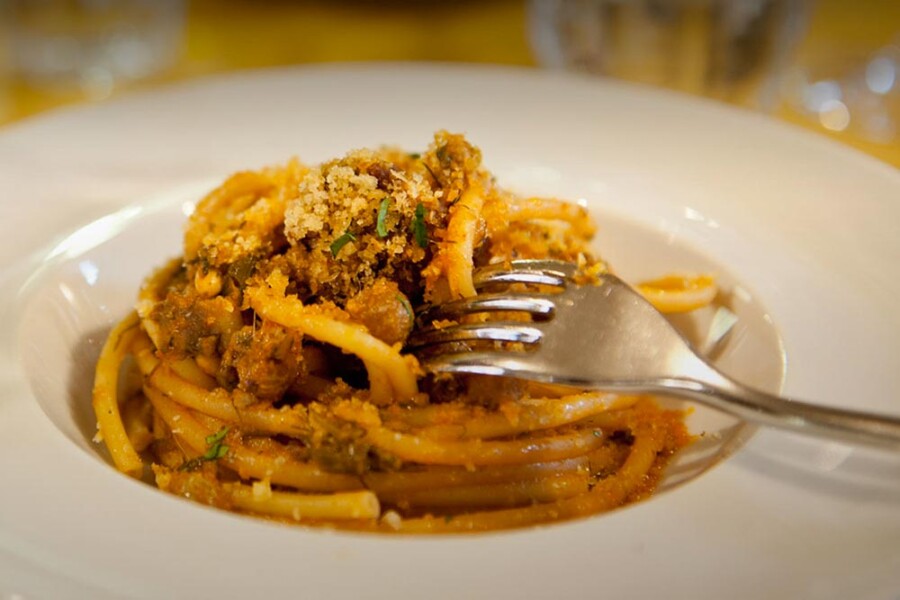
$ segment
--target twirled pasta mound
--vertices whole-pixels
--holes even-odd
[[[671,455],[690,441],[680,412],[662,409],[649,398],[620,396],[479,376],[424,376],[415,358],[402,352],[420,306],[474,295],[473,268],[516,258],[554,258],[577,262],[587,274],[607,268],[586,250],[595,230],[583,208],[554,199],[519,197],[499,187],[481,164],[481,153],[461,136],[440,131],[422,155],[392,149],[360,150],[314,167],[294,161],[280,167],[235,174],[199,202],[186,227],[183,255],[147,278],[134,311],[112,330],[98,361],[93,402],[100,433],[118,470],[153,481],[163,490],[215,507],[289,521],[388,532],[458,532],[516,527],[598,513],[650,495]],[[707,288],[691,291],[691,307],[709,302]]]

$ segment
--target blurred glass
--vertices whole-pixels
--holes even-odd
[[[826,52],[804,57],[792,68],[782,90],[782,112],[805,119],[809,124],[820,127],[831,133],[851,135],[855,138],[883,145],[894,145],[900,142],[900,31],[897,37],[885,46],[866,49],[845,45],[832,47]]]
[[[173,64],[179,55],[184,27],[185,8],[183,0],[6,0],[8,4],[10,64],[15,75],[29,85],[38,88],[79,89],[88,96],[105,96],[116,85],[153,76]]]
[[[806,0],[531,0],[529,7],[531,39],[538,62],[547,67],[577,70],[652,84],[766,110],[774,108],[779,82],[804,31],[810,9]]]

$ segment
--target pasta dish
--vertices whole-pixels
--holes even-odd
[[[99,435],[119,471],[153,482],[160,489],[213,507],[285,521],[361,530],[413,533],[461,532],[520,527],[599,513],[650,496],[672,455],[691,441],[681,411],[663,409],[652,398],[585,391],[487,376],[428,375],[404,348],[405,340],[422,321],[420,307],[474,295],[473,268],[520,258],[552,258],[576,262],[587,277],[608,268],[587,249],[595,228],[583,207],[551,198],[520,197],[501,188],[481,163],[481,152],[460,135],[439,131],[425,153],[410,153],[397,149],[359,150],[312,167],[293,160],[282,166],[235,174],[201,200],[185,226],[183,254],[146,278],[133,312],[112,329],[98,360],[93,397]],[[682,311],[708,304],[716,293],[712,279],[669,277],[639,287],[660,309]]]

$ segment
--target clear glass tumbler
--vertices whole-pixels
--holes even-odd
[[[529,7],[530,37],[538,62],[547,67],[582,71],[657,85],[766,110],[774,106],[780,77],[785,71],[795,47],[804,32],[809,10],[807,0],[531,0]]]
[[[10,62],[15,75],[30,85],[39,88],[80,88],[90,95],[91,91],[101,92],[121,83],[138,80],[155,75],[173,63],[180,54],[185,14],[184,0],[8,0]]]
[[[823,129],[835,135],[852,137],[865,143],[900,148],[900,41],[900,23],[898,23],[898,34],[891,42],[876,48],[840,48],[832,47],[822,50],[815,56],[805,56],[792,67],[783,87],[781,113],[788,118]]]

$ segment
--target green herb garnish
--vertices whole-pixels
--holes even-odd
[[[376,233],[379,238],[385,238],[388,234],[386,224],[386,219],[390,202],[390,197],[385,197],[381,202],[378,210],[376,224]]]
[[[419,159],[421,156],[421,154],[417,152],[412,152],[407,154],[410,159]]]
[[[342,248],[348,243],[356,240],[356,236],[349,231],[347,231],[331,243],[330,248],[333,257],[336,257]]]
[[[206,437],[205,441],[209,447],[210,446],[221,442],[224,438],[229,428],[226,426],[221,429],[217,432]]]
[[[428,241],[425,220],[425,207],[421,202],[417,204],[415,211],[415,217],[412,225],[414,238],[417,244],[422,248],[426,248]]]
[[[401,294],[396,294],[396,298],[402,305],[404,309],[407,313],[410,320],[414,320],[414,313],[411,304],[405,296]]]
[[[221,429],[217,432],[206,437],[205,441],[208,447],[207,451],[201,456],[196,457],[183,463],[179,468],[180,471],[193,471],[199,468],[203,462],[217,460],[227,455],[229,447],[222,442],[229,429],[227,426]]]
[[[205,460],[216,460],[225,456],[229,449],[227,445],[221,444],[228,431],[229,427],[224,427],[216,433],[206,437],[205,440],[208,446],[208,451],[201,457]]]

